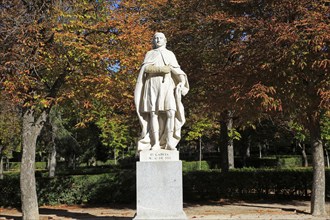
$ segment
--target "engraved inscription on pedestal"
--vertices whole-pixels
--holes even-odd
[[[179,152],[176,150],[168,151],[170,150],[166,150],[160,149],[162,150],[153,150],[141,151],[140,154],[140,162],[146,161],[144,162],[161,161],[179,161]]]

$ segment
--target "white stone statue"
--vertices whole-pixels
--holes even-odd
[[[157,150],[161,149],[172,150],[176,150],[176,147],[181,137],[181,128],[185,122],[184,109],[181,100],[181,96],[187,94],[189,90],[189,86],[186,74],[181,69],[173,52],[166,49],[166,38],[163,33],[155,32],[153,39],[153,50],[147,52],[138,77],[134,95],[137,112],[142,129],[141,135],[138,144],[138,151],[147,150]]]

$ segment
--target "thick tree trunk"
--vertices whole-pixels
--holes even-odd
[[[23,119],[22,142],[22,155],[20,176],[21,198],[22,204],[22,208],[23,220],[39,219],[39,213],[38,206],[36,189],[35,170],[35,162],[36,144],[37,138],[43,126],[43,124],[46,118],[46,112],[43,112],[37,121],[33,110],[27,110],[24,114]]]
[[[221,132],[220,130],[220,135],[221,163],[221,170],[226,173],[230,169],[234,168],[234,152],[233,139],[228,136],[228,132],[233,128],[233,112],[231,111],[224,111],[221,117],[220,126]]]
[[[313,155],[313,183],[312,187],[311,208],[311,214],[314,216],[326,216],[325,201],[325,170],[324,155],[322,141],[321,139],[320,120],[319,116],[316,114],[311,116],[310,115],[309,126],[309,130],[311,139],[311,143]]]

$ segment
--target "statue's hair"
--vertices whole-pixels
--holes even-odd
[[[156,47],[155,40],[154,42],[156,35],[163,35],[165,39],[165,42],[167,40],[165,34],[161,32],[155,32],[155,33],[152,39],[153,49],[157,48]]]

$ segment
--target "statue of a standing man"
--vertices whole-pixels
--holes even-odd
[[[181,69],[173,52],[166,49],[166,36],[162,33],[156,32],[153,38],[153,50],[147,52],[138,77],[134,95],[135,99],[135,103],[142,130],[140,138],[138,142],[138,151],[145,150],[158,150],[160,149],[175,150],[178,143],[181,137],[181,127],[185,122],[184,109],[181,100],[181,95],[186,95],[189,90],[189,86],[186,74]]]

